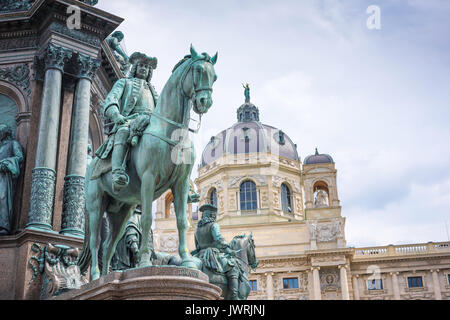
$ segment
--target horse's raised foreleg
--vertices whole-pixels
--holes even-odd
[[[183,179],[179,179],[174,186],[172,190],[174,197],[174,207],[176,216],[178,233],[179,239],[179,254],[182,259],[182,266],[190,268],[197,269],[197,266],[194,262],[190,254],[188,249],[186,236],[188,227],[187,210],[187,204],[189,189],[189,182],[188,177]]]
[[[127,223],[134,211],[135,206],[127,205],[123,205],[119,212],[113,214],[109,214],[108,216],[110,227],[110,232],[107,237],[103,245],[102,270],[102,274],[103,276],[108,274],[110,264],[118,243],[123,236],[125,232]]]
[[[102,203],[103,199],[102,194],[98,192],[99,188],[97,180],[87,184],[86,197],[86,209],[88,214],[89,232],[89,241],[91,256],[91,281],[98,279],[100,276],[100,271],[98,265],[98,237],[102,214]]]
[[[139,262],[138,267],[146,267],[152,265],[151,260],[151,249],[149,246],[149,240],[152,223],[152,204],[154,196],[155,186],[155,178],[153,174],[148,169],[143,175],[141,185],[141,199],[142,201],[141,206],[142,212],[141,216],[142,238],[139,251]]]

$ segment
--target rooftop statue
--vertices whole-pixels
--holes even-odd
[[[250,292],[250,284],[248,280],[249,267],[256,268],[258,264],[255,254],[252,235],[248,236],[244,235],[237,236],[228,244],[221,234],[219,225],[216,221],[217,215],[217,208],[210,204],[205,204],[199,209],[202,213],[202,218],[197,225],[195,233],[195,249],[191,254],[196,258],[197,267],[208,275],[211,283],[215,284],[222,288],[223,297],[227,300],[246,300]]]
[[[152,222],[152,202],[169,189],[173,192],[179,239],[178,252],[181,258],[183,267],[196,267],[187,247],[186,238],[188,222],[186,213],[189,189],[189,180],[195,158],[194,145],[189,139],[179,140],[180,132],[188,133],[191,108],[200,115],[207,112],[212,104],[212,86],[217,77],[213,68],[217,60],[217,54],[212,57],[205,53],[200,54],[191,46],[190,53],[176,65],[158,100],[152,99],[150,87],[145,79],[149,79],[153,59],[141,54],[133,56],[129,60],[135,62],[132,72],[136,78],[121,79],[116,83],[103,104],[105,115],[113,120],[115,124],[107,143],[101,146],[86,173],[86,230],[83,251],[78,263],[83,273],[91,264],[91,281],[100,278],[98,238],[101,216],[106,211],[110,227],[110,231],[103,243],[102,258],[102,275],[106,275],[118,242],[124,235],[125,226],[138,204],[142,207],[141,223],[142,227],[142,235],[137,262],[138,267],[152,266],[149,240]],[[119,148],[118,154],[109,155],[112,147]],[[135,129],[134,123],[148,124]],[[136,133],[141,139],[133,139]],[[110,167],[115,171],[113,176]]]
[[[115,58],[119,63],[121,66],[121,71],[125,74],[130,66],[130,59],[128,56],[121,47],[120,44],[124,38],[124,34],[120,31],[115,31],[111,36],[107,37],[106,41],[109,46],[113,52]]]
[[[10,233],[12,228],[13,204],[14,195],[17,179],[20,173],[20,166],[23,160],[22,149],[18,141],[13,139],[11,129],[8,125],[0,124],[0,235],[5,235]]]
[[[249,103],[250,101],[250,88],[248,83],[244,84],[246,85],[243,84],[244,89],[245,103]]]

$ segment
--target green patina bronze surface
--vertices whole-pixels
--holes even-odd
[[[20,168],[23,158],[22,148],[18,142],[12,138],[11,128],[4,124],[0,124],[0,235],[4,235],[10,233],[12,229],[13,206],[13,202],[17,179],[20,173]]]
[[[191,53],[176,65],[157,102],[153,112],[149,112],[149,104],[143,104],[142,101],[152,101],[132,94],[136,83],[139,89],[145,87],[150,71],[151,59],[141,54],[136,56],[131,74],[140,76],[140,81],[129,79],[120,79],[105,100],[105,115],[114,120],[113,142],[108,142],[99,149],[86,174],[86,203],[87,221],[83,253],[78,263],[84,272],[91,264],[91,279],[94,280],[100,277],[98,250],[98,240],[99,226],[102,215],[106,210],[110,227],[110,231],[102,245],[102,274],[106,275],[118,242],[122,237],[125,231],[126,224],[137,205],[142,205],[142,238],[139,250],[138,267],[151,266],[151,250],[149,240],[152,221],[152,202],[170,188],[173,194],[179,239],[178,251],[184,267],[196,267],[187,247],[186,236],[188,225],[186,213],[189,189],[189,180],[195,158],[193,143],[187,139],[180,141],[178,137],[187,137],[191,108],[200,115],[206,113],[212,104],[212,86],[216,78],[214,67],[218,54],[211,58],[207,53],[198,54],[191,45]],[[142,121],[142,117],[149,118],[149,125],[142,131],[142,135],[131,148],[127,146],[129,135],[124,128],[132,125],[132,120]],[[111,170],[99,169],[99,163],[101,168],[107,168],[111,157],[108,153],[117,147],[129,150],[123,152],[122,170],[115,181]],[[120,131],[125,131],[127,139],[117,138]],[[113,180],[121,186],[113,189]],[[110,167],[117,164],[113,158]]]
[[[110,36],[105,40],[113,52],[114,56],[116,60],[121,66],[121,71],[125,74],[130,66],[130,59],[128,56],[121,47],[120,44],[123,41],[124,35],[121,31],[116,31]]]
[[[248,280],[248,274],[251,268],[255,269],[258,263],[255,255],[253,239],[251,233],[249,236],[241,235],[234,237],[232,241],[228,244],[221,234],[219,225],[216,221],[217,215],[217,208],[210,204],[205,204],[199,209],[202,213],[202,218],[197,225],[195,233],[195,243],[196,249],[192,253],[198,269],[206,273],[209,277],[210,282],[219,286],[222,290],[222,296],[227,300],[246,300],[250,292],[250,284]]]

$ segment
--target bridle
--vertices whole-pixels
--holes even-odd
[[[212,92],[212,87],[204,86],[196,87],[195,75],[193,65],[197,62],[203,60],[207,62],[211,63],[206,56],[201,55],[195,59],[190,58],[189,64],[185,68],[181,76],[178,83],[178,87],[183,98],[183,123],[179,123],[175,121],[169,119],[154,111],[151,116],[155,116],[155,117],[168,123],[178,128],[182,129],[186,129],[194,133],[198,133],[201,126],[201,120],[202,114],[199,114],[199,119],[198,121],[189,117],[189,120],[192,120],[198,122],[196,129],[192,129],[187,126],[184,122],[186,117],[186,111],[190,109],[186,107],[190,100],[194,97],[197,92],[206,90]],[[192,72],[192,78],[194,93],[191,95],[185,92],[183,85],[186,78],[190,71]],[[146,133],[157,137],[171,145],[174,146],[178,145],[179,141],[176,142],[166,137],[153,132],[148,132]]]

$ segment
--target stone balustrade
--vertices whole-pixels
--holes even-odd
[[[355,248],[354,259],[361,259],[378,257],[407,255],[435,253],[443,251],[450,251],[450,242],[430,242],[426,243],[418,244],[398,245],[394,245],[371,247]]]

